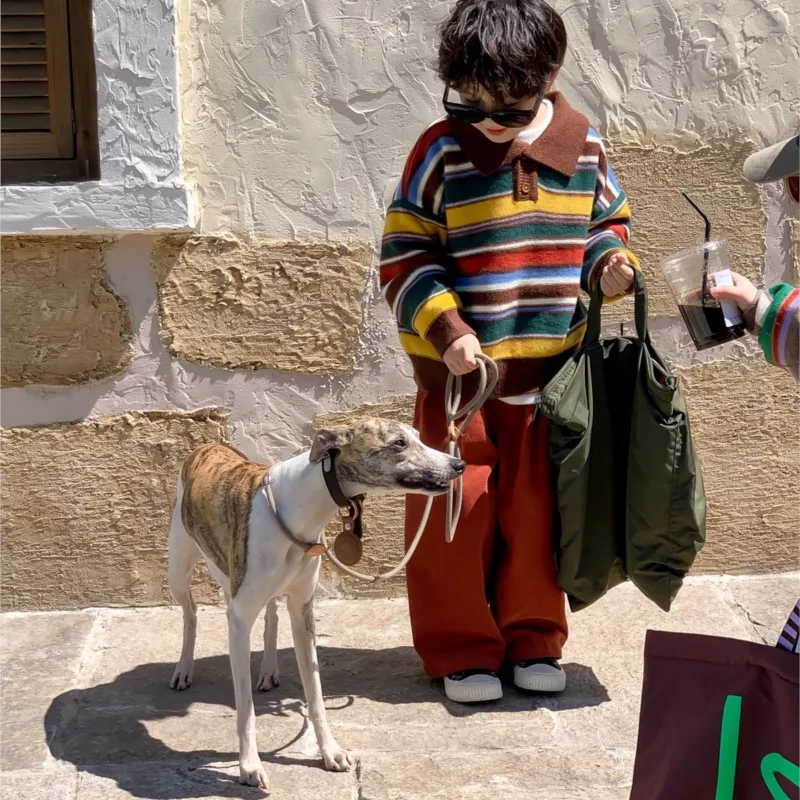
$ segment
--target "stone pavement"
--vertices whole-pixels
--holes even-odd
[[[442,690],[423,677],[412,647],[404,600],[325,600],[318,603],[318,641],[323,683],[331,725],[339,741],[358,755],[358,768],[348,775],[324,772],[311,735],[304,722],[302,694],[284,613],[281,618],[280,646],[281,686],[267,694],[256,693],[258,740],[276,800],[584,800],[621,800],[628,797],[636,739],[644,635],[647,628],[720,634],[772,644],[800,592],[800,575],[691,579],[684,588],[669,616],[626,586],[617,588],[599,603],[573,617],[571,638],[564,657],[569,689],[559,698],[524,696],[510,689],[504,701],[479,708],[446,703]],[[195,683],[188,692],[176,693],[167,688],[182,637],[177,608],[104,609],[59,613],[10,613],[2,616],[2,735],[0,755],[2,800],[100,800],[264,797],[262,791],[237,785],[235,721],[222,608],[200,608]],[[258,674],[261,630],[253,634],[253,671]]]

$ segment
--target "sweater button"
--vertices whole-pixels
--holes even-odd
[[[530,193],[531,189],[531,184],[526,182],[521,184],[521,189],[522,193],[526,194]]]

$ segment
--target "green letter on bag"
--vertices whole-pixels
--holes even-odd
[[[729,695],[726,699],[723,712],[720,739],[717,786],[714,800],[733,800],[735,782],[742,700],[741,696]]]
[[[770,792],[773,800],[791,800],[777,781],[776,775],[779,774],[800,788],[800,766],[792,763],[778,753],[774,752],[766,755],[761,762],[761,772],[765,785]]]

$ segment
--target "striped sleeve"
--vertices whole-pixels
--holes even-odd
[[[451,286],[446,264],[447,232],[443,204],[444,174],[444,153],[450,139],[445,123],[439,122],[429,128],[418,141],[408,157],[399,185],[386,216],[381,249],[380,272],[381,290],[394,315],[398,328],[402,333],[415,334],[430,342],[441,356],[456,339],[475,331],[463,320],[461,300]]]
[[[787,284],[779,284],[768,289],[770,303],[764,305],[764,315],[758,312],[757,325],[759,329],[758,340],[766,358],[771,363],[781,367],[800,381],[800,288],[794,288]]]
[[[600,137],[595,131],[590,129],[587,140],[599,147],[599,155],[594,203],[589,228],[589,233],[584,255],[582,278],[582,288],[588,292],[592,291],[603,267],[610,256],[618,252],[624,252],[633,266],[639,268],[638,258],[628,249],[631,214],[626,195],[618,183],[612,168],[607,159],[605,148]]]

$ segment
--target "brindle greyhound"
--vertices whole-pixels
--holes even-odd
[[[267,777],[258,752],[250,670],[250,635],[254,622],[266,604],[263,660],[257,687],[265,691],[278,685],[276,598],[286,595],[298,665],[315,734],[326,768],[343,772],[352,766],[351,756],[336,743],[328,726],[322,694],[314,635],[313,597],[319,576],[320,560],[298,545],[297,539],[308,545],[319,542],[326,525],[338,509],[322,470],[329,467],[338,485],[338,494],[350,499],[370,492],[442,494],[464,469],[464,462],[423,445],[415,431],[406,425],[382,419],[369,419],[349,427],[318,431],[309,451],[271,468],[248,460],[242,454],[223,444],[202,445],[187,458],[180,475],[169,540],[169,580],[172,594],[183,610],[183,648],[170,685],[177,690],[187,689],[192,683],[197,614],[190,589],[193,566],[203,557],[213,578],[223,587],[227,602],[230,656],[235,696],[240,754],[240,782],[267,789]],[[264,487],[268,479],[274,500],[273,509]]]

